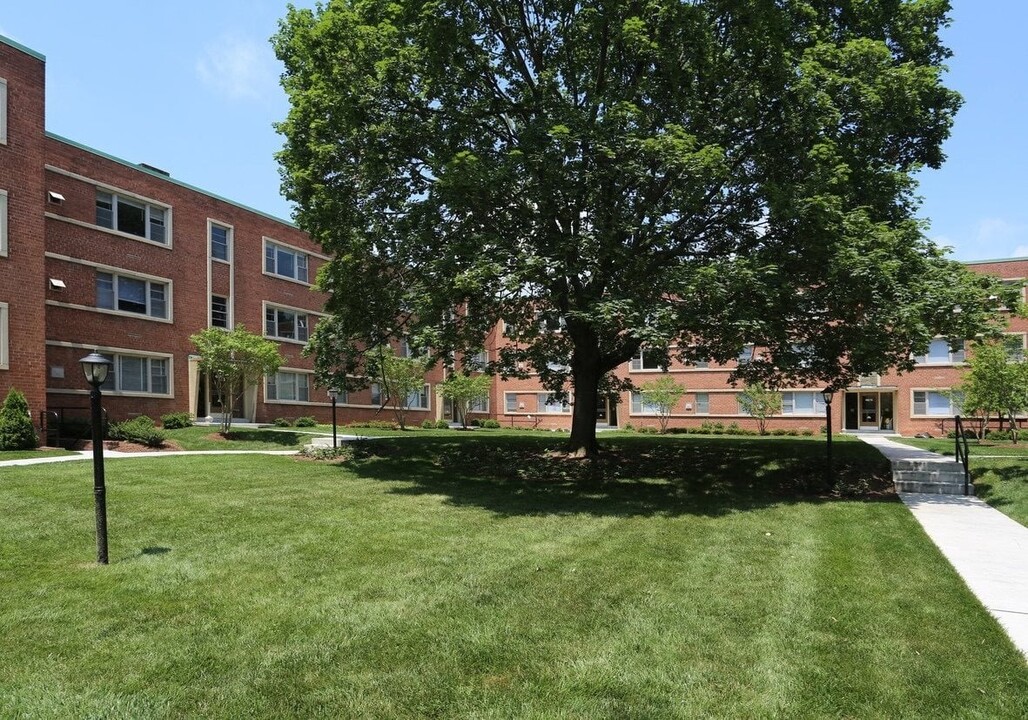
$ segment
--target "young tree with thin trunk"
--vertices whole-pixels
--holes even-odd
[[[201,372],[207,373],[213,387],[224,400],[221,427],[223,433],[229,432],[235,411],[235,388],[256,385],[263,377],[276,374],[284,360],[279,352],[277,343],[250,332],[241,324],[229,331],[219,328],[207,328],[191,336],[190,340],[196,348],[200,359],[198,364]]]
[[[392,410],[400,428],[405,430],[407,414],[412,406],[414,397],[424,392],[424,376],[427,369],[427,357],[423,356],[408,357],[396,354],[390,346],[384,345],[375,348],[370,355],[369,369],[373,378],[380,383],[384,394],[383,405],[389,405]]]
[[[492,385],[492,377],[484,374],[470,375],[458,372],[450,375],[440,386],[443,397],[451,401],[455,415],[459,416],[463,429],[468,427],[468,414],[471,406],[477,402],[487,399]]]
[[[988,280],[947,259],[922,233],[914,173],[938,165],[960,97],[940,82],[948,52],[937,33],[948,21],[946,0],[878,2],[754,2],[750,0],[654,0],[644,3],[506,0],[417,0],[401,3],[333,0],[315,9],[291,8],[274,40],[292,109],[278,128],[286,140],[280,155],[284,193],[297,205],[296,220],[334,259],[320,271],[318,286],[332,295],[310,343],[323,384],[361,375],[367,349],[410,334],[438,360],[477,349],[501,321],[508,340],[487,372],[524,378],[536,372],[544,389],[558,396],[575,395],[569,451],[585,456],[596,451],[596,411],[601,379],[646,347],[671,347],[678,360],[732,361],[747,342],[765,349],[760,359],[738,367],[736,378],[838,386],[892,366],[908,369],[934,336],[974,337],[1007,297]]]
[[[664,375],[660,377],[640,385],[639,392],[644,403],[656,409],[661,433],[666,433],[667,427],[671,414],[687,390],[680,385],[669,375]]]
[[[754,418],[757,422],[759,435],[767,434],[767,423],[769,419],[782,411],[782,398],[781,393],[765,387],[761,382],[748,384],[740,394],[738,399],[740,407],[744,413]]]

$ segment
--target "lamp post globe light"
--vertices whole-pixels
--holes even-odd
[[[339,391],[335,389],[330,389],[328,392],[331,402],[332,407],[333,449],[337,448],[337,418],[336,414],[337,410],[337,400],[339,395]]]
[[[826,473],[828,488],[834,488],[834,479],[832,449],[832,418],[831,407],[834,391],[829,387],[822,391],[822,397],[824,401],[826,410],[827,456]]]
[[[113,362],[95,351],[79,361],[84,374],[91,388],[90,392],[94,479],[94,492],[96,523],[97,563],[108,564],[107,524],[106,519],[106,494],[104,474],[102,415],[100,386],[107,380]]]

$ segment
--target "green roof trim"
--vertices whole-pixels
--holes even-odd
[[[294,229],[300,229],[295,223],[248,206],[173,178],[167,175],[106,153],[48,131],[46,137],[128,167],[136,171],[231,205],[279,223]]]
[[[962,264],[969,265],[990,264],[1010,262],[1021,261],[1028,261],[1028,256],[1017,256],[1019,257],[1014,257],[991,259],[967,261],[961,261]]]
[[[46,59],[44,55],[13,40],[0,34],[0,42],[31,56],[45,63]]]

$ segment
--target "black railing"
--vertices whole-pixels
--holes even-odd
[[[72,446],[76,442],[80,440],[88,440],[91,436],[91,422],[89,418],[90,407],[53,407],[40,412],[40,426],[47,445],[54,447]],[[106,438],[109,421],[107,410],[102,408],[103,420],[103,434]]]
[[[964,486],[963,493],[965,496],[969,494],[970,477],[968,443],[960,415],[955,415],[955,454],[956,460],[962,464],[964,469]]]

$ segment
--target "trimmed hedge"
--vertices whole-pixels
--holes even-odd
[[[167,430],[191,427],[193,423],[191,415],[187,412],[179,412],[177,413],[166,414],[161,416],[162,427]]]
[[[154,421],[149,416],[142,415],[132,419],[118,423],[111,423],[108,434],[111,439],[136,443],[153,448],[161,447],[167,438],[164,432],[156,428]]]

